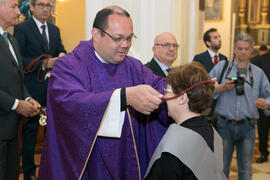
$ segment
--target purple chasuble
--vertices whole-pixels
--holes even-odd
[[[92,40],[81,42],[72,52],[61,58],[55,64],[49,82],[47,100],[47,128],[41,161],[38,180],[66,180],[83,179],[104,180],[109,179],[126,180],[139,179],[139,172],[138,163],[140,167],[141,177],[145,174],[147,166],[156,147],[169,125],[169,121],[167,115],[166,104],[162,103],[158,109],[148,116],[139,113],[131,107],[129,107],[139,161],[137,160],[128,118],[127,113],[124,122],[121,137],[117,138],[98,137],[97,133],[111,97],[114,90],[118,88],[147,84],[153,87],[162,93],[166,86],[165,79],[156,76],[137,59],[127,56],[123,62],[117,65],[109,64],[102,64],[95,54]]]

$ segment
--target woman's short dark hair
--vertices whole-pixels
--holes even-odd
[[[179,93],[196,84],[206,80],[210,80],[210,78],[208,74],[204,68],[200,63],[196,62],[191,62],[193,63],[190,63],[173,68],[168,74],[167,78],[166,79],[168,84],[171,85],[172,89],[175,94],[179,94]],[[190,111],[197,113],[201,113],[209,107],[212,101],[213,97],[214,88],[214,84],[210,83],[206,83],[194,88],[187,92],[187,97],[188,95],[189,100],[188,104]]]

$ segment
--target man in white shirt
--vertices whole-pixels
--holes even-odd
[[[211,28],[204,33],[203,39],[205,44],[208,49],[204,52],[195,56],[193,60],[194,61],[196,61],[200,63],[204,66],[208,73],[209,73],[214,66],[220,61],[223,60],[227,60],[227,57],[218,52],[221,47],[221,37],[220,35],[215,28]]]
[[[163,33],[157,35],[154,41],[154,45],[152,48],[154,55],[154,56],[151,61],[146,64],[145,64],[153,73],[162,77],[166,77],[169,71],[172,67],[173,62],[176,60],[178,53],[179,44],[177,44],[177,41],[175,37],[172,33],[167,32],[163,32]]]
[[[14,31],[14,36],[17,40],[20,48],[24,69],[31,69],[30,66],[37,68],[32,72],[25,74],[25,83],[28,91],[42,106],[46,106],[46,99],[48,79],[45,79],[44,75],[52,69],[57,59],[66,53],[61,41],[60,32],[57,26],[47,21],[51,15],[53,5],[52,0],[30,0],[29,6],[33,16],[27,20],[15,26]],[[22,165],[25,180],[30,179],[35,179],[34,148],[37,134],[39,116],[28,119],[24,126],[24,140],[22,154]],[[32,63],[34,59],[39,59],[36,63]],[[46,54],[46,57],[40,58],[42,54]]]

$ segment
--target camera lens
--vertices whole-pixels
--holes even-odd
[[[239,96],[244,94],[244,85],[242,84],[243,85],[239,84],[236,84],[235,89],[236,87],[236,94]]]
[[[244,94],[244,85],[245,79],[241,77],[238,77],[236,81],[235,80],[235,84],[236,94],[239,96]]]

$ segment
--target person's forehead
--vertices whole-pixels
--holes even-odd
[[[109,26],[109,25],[113,23],[117,23],[121,25],[128,25],[132,24],[132,22],[130,18],[126,16],[117,14],[112,14],[108,16],[108,28]]]
[[[4,5],[4,3],[11,4],[18,4],[18,0],[5,0],[7,1],[3,2]]]
[[[236,42],[236,47],[251,47],[251,42],[247,41],[244,41],[240,40]]]
[[[212,32],[210,32],[209,35],[211,38],[216,37],[221,35],[216,31]]]
[[[176,39],[171,35],[169,34],[164,34],[160,36],[160,37],[156,40],[163,43],[169,42],[167,43],[177,43]]]
[[[36,0],[35,4],[36,3],[51,3],[51,0]]]
[[[126,31],[123,33],[128,33],[132,34],[133,33],[132,30],[133,32],[132,20],[128,17],[127,17],[123,15],[113,14],[108,16],[108,26],[106,30],[111,31],[109,30],[113,31],[124,30]],[[114,33],[119,33],[117,32],[116,32]]]

